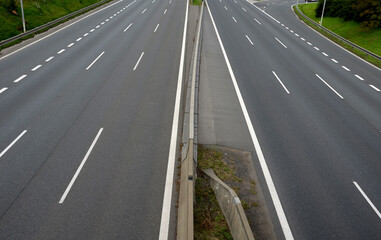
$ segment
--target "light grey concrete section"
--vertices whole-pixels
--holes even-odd
[[[247,127],[232,83],[230,77],[221,49],[218,43],[216,35],[211,22],[209,14],[205,13],[204,18],[203,38],[202,47],[200,76],[199,103],[198,141],[202,144],[213,144],[232,147],[237,149],[253,151],[253,149]]]

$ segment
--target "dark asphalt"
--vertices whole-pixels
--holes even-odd
[[[0,239],[158,239],[167,167],[181,50],[186,2],[173,0],[141,1],[126,0],[120,1],[53,35],[12,55],[0,60],[0,88],[9,88],[0,94],[0,153],[23,131],[28,130],[0,159]],[[62,204],[58,203],[60,199],[101,127],[104,129],[65,200]],[[16,83],[12,82],[24,74],[28,76]],[[87,70],[88,66],[103,52],[102,56]],[[143,51],[144,55],[135,70],[133,70]],[[42,64],[39,69],[31,71],[35,66]],[[171,211],[172,219],[176,211]],[[174,234],[172,226],[170,236]],[[61,49],[66,50],[58,54]],[[55,57],[47,62],[51,56]]]
[[[254,127],[294,238],[299,239],[379,239],[381,235],[381,220],[352,182],[357,182],[376,207],[381,209],[381,135],[381,94],[369,85],[381,89],[381,71],[373,67],[337,46],[312,30],[299,21],[290,8],[292,1],[263,1],[255,4],[276,19],[278,23],[246,1],[209,0],[208,2]],[[247,135],[231,134],[231,139],[219,142],[233,143],[242,149],[252,151],[255,167],[259,173],[261,184],[266,189],[266,184],[255,152],[242,141]],[[226,122],[209,128],[213,136],[228,136],[227,131],[233,127]],[[218,121],[221,115],[228,114],[229,104],[223,103],[228,107],[218,106],[219,112],[207,117]],[[274,208],[270,208],[279,239],[284,238]],[[230,96],[223,91],[219,92],[210,85],[213,100],[218,94]],[[235,127],[240,128],[243,116],[237,117],[236,112],[231,112],[232,119],[240,118]],[[272,72],[274,71],[289,92],[289,95]],[[270,194],[265,192],[267,200],[271,203]],[[208,130],[208,127],[203,127],[200,119],[200,129]],[[209,105],[220,104],[210,100]],[[208,139],[217,143],[219,139]],[[325,83],[318,78],[316,74],[323,79]]]

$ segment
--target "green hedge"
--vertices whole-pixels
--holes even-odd
[[[377,28],[381,27],[381,0],[326,0],[326,4],[324,14],[324,16],[337,17],[342,18],[346,20],[353,20],[362,23],[362,27],[368,27]],[[318,6],[316,10],[316,17],[320,17],[323,9],[324,0],[319,0]]]

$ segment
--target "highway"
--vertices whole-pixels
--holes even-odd
[[[243,0],[208,0],[208,9],[205,13],[203,51],[206,52],[202,62],[200,93],[199,142],[205,144],[216,144],[232,147],[251,152],[254,166],[259,177],[278,239],[381,239],[381,134],[381,71],[341,48],[309,28],[297,18],[289,7],[297,1],[271,0],[251,3]],[[221,47],[218,54],[213,48],[213,42],[218,42]]]
[[[176,213],[174,209],[177,199],[172,197],[174,188],[175,162],[178,144],[178,131],[184,57],[184,48],[188,7],[187,1],[169,0],[118,0],[106,5],[54,33],[10,54],[0,58],[0,239],[173,239]]]

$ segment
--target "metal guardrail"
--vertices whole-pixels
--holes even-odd
[[[196,94],[197,96],[196,87],[197,69],[200,63],[199,61],[200,47],[199,41],[200,41],[201,28],[202,22],[203,10],[204,4],[201,8],[193,54],[192,69],[190,76],[191,80],[188,87],[189,101],[189,119],[189,135],[186,140],[187,144],[186,150],[187,152],[186,158],[182,161],[181,166],[180,186],[179,197],[178,217],[177,224],[177,240],[194,240],[194,210],[193,212],[194,197],[195,169],[194,159],[197,158],[197,146],[193,143],[197,141],[195,134],[195,108],[197,107],[196,100]]]
[[[230,231],[234,239],[245,240],[254,240],[254,237],[240,200],[236,193],[230,187],[217,177],[212,169],[203,170],[204,174],[208,177],[211,187],[215,193],[217,199],[220,207],[228,223]]]
[[[0,42],[0,47],[10,43],[28,36],[37,32],[44,29],[59,23],[70,18],[75,16],[104,4],[106,2],[111,1],[109,0],[102,0],[99,2],[91,5],[64,16],[45,24],[32,29],[26,32],[7,39]]]
[[[335,33],[322,26],[314,21],[308,17],[300,10],[296,4],[292,5],[297,7],[296,8],[300,14],[304,17],[310,22],[321,29],[322,30],[334,36],[344,42],[352,46],[352,48],[355,48],[361,51],[367,55],[369,55],[381,61],[381,57],[374,53],[359,46],[342,37]]]

